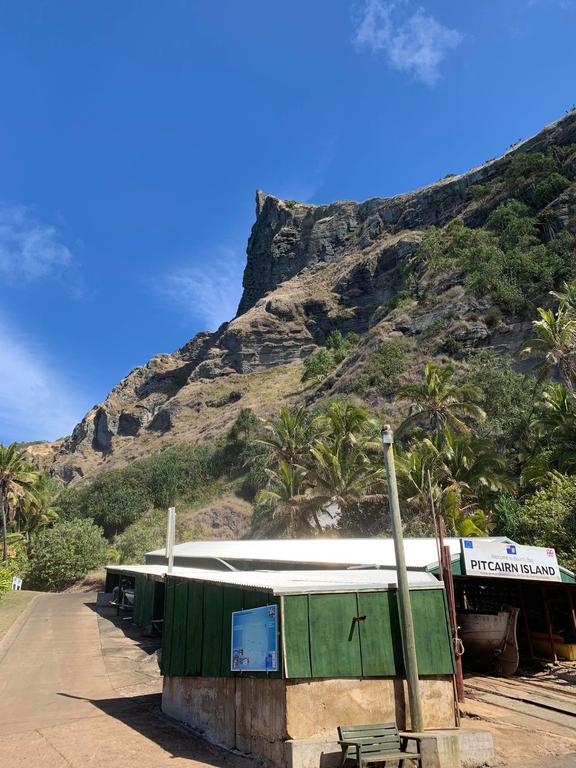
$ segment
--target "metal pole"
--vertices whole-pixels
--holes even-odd
[[[404,547],[393,450],[393,433],[389,425],[385,425],[382,431],[382,440],[384,452],[384,460],[387,478],[390,511],[395,552],[400,610],[400,615],[403,633],[402,637],[408,690],[412,732],[421,732],[424,728],[420,694],[413,621]]]
[[[170,507],[168,511],[168,522],[167,533],[166,554],[168,567],[166,572],[171,573],[173,570],[175,534],[175,507]]]

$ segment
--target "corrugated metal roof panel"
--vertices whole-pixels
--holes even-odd
[[[332,592],[376,591],[394,589],[397,585],[396,571],[392,570],[364,570],[262,571],[218,571],[187,568],[174,568],[170,575],[175,577],[218,584],[224,584],[269,592],[275,595]],[[109,571],[133,575],[145,574],[155,578],[163,578],[166,574],[167,566],[149,565],[135,566],[108,566]],[[433,576],[427,573],[409,573],[409,583],[412,588],[442,588],[442,584]]]
[[[186,560],[217,558],[232,562],[237,560],[302,564],[377,566],[395,568],[394,544],[392,539],[376,538],[369,539],[314,538],[308,539],[220,541],[192,541],[176,545],[174,549],[174,556],[181,564]],[[424,569],[437,563],[438,559],[436,539],[432,538],[421,539],[408,538],[404,540],[407,568]],[[460,555],[460,538],[448,538],[444,541],[451,549],[452,556]],[[160,549],[146,554],[147,559],[165,557],[165,549]],[[504,541],[503,537],[486,538],[491,541]]]

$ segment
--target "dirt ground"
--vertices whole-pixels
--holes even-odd
[[[466,678],[466,701],[461,707],[463,714],[462,727],[484,728],[492,732],[497,758],[494,764],[511,768],[576,768],[576,664],[550,665],[543,671],[510,679],[479,676]]]

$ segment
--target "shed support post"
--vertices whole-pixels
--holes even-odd
[[[529,621],[524,593],[523,583],[521,581],[519,585],[521,608],[521,612],[523,619],[530,654],[530,658],[533,659],[535,658],[529,623]]]
[[[387,478],[390,511],[395,552],[400,610],[400,616],[403,633],[402,637],[408,690],[412,732],[421,732],[424,727],[420,691],[412,611],[407,570],[406,566],[400,510],[397,487],[393,448],[393,433],[390,427],[385,425],[382,432],[382,440],[384,452],[384,460]]]
[[[545,588],[543,584],[541,586],[541,592],[544,605],[545,612],[548,629],[550,647],[552,656],[555,663],[558,661],[555,649],[554,639],[553,634],[553,630],[547,597]]]
[[[576,642],[576,612],[574,606],[573,598],[571,589],[571,585],[566,585],[565,589],[568,601],[569,609],[571,620],[574,639]]]
[[[458,633],[458,627],[455,600],[454,584],[452,572],[451,555],[450,548],[446,545],[442,545],[442,552],[443,561],[442,568],[448,606],[449,617],[451,628],[456,667],[455,681],[458,701],[462,703],[465,699],[461,644]],[[440,521],[442,526],[444,521]]]

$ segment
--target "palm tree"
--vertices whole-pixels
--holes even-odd
[[[470,434],[470,429],[463,419],[467,418],[478,421],[483,421],[487,415],[476,403],[482,397],[479,389],[469,384],[457,385],[454,381],[455,368],[451,365],[441,366],[430,361],[425,367],[424,381],[420,384],[408,384],[399,389],[398,398],[411,401],[410,412],[397,431],[401,435],[414,426],[423,426],[433,431],[442,432],[448,427],[462,434]]]
[[[292,413],[287,407],[282,407],[278,420],[270,420],[264,421],[264,426],[267,436],[257,441],[270,449],[278,462],[283,461],[291,464],[303,462],[319,432],[318,426],[305,408],[301,407]]]
[[[572,316],[576,316],[576,281],[569,283],[564,282],[562,288],[563,290],[558,292],[554,291],[549,292],[551,295],[558,300],[559,304],[564,306]]]
[[[307,472],[304,467],[281,460],[276,470],[266,469],[267,474],[271,481],[270,487],[260,491],[257,497],[257,502],[272,502],[276,508],[288,515],[291,529],[298,527],[307,522],[311,513],[317,527],[321,532],[322,528],[315,509],[317,502],[313,502],[309,495],[310,487],[307,481]]]
[[[576,470],[576,403],[561,383],[549,383],[542,391],[539,399],[535,405],[535,417],[531,425],[533,433],[536,437],[532,454],[526,458],[522,477],[524,482],[530,485],[541,485],[547,483],[556,471],[567,474],[573,474]]]
[[[312,492],[322,507],[335,503],[342,509],[369,496],[373,496],[383,490],[384,476],[383,464],[371,461],[360,444],[348,445],[343,441],[319,441],[310,449],[314,461],[311,467]]]
[[[351,403],[333,402],[325,413],[316,420],[322,437],[338,445],[359,446],[367,453],[375,451],[381,454],[380,424],[376,420],[371,418],[365,409]]]
[[[18,530],[23,528],[29,543],[33,533],[40,528],[53,524],[59,518],[59,510],[56,502],[59,490],[54,480],[44,473],[38,473],[32,494],[28,494],[18,501],[17,520]]]
[[[436,432],[432,439],[413,441],[407,450],[399,452],[398,461],[400,490],[407,503],[421,516],[428,512],[430,486],[436,503],[444,518],[449,529],[457,536],[468,536],[485,534],[488,529],[489,521],[485,509],[491,506],[496,493],[511,490],[511,484],[505,473],[505,460],[496,453],[488,442],[476,439],[468,435],[458,435],[447,426],[443,433]]]
[[[396,462],[399,490],[401,496],[413,510],[417,517],[423,518],[429,512],[431,488],[435,503],[439,505],[442,492],[441,485],[441,479],[444,473],[444,468],[441,455],[437,448],[428,438],[412,442],[407,449],[399,449]]]
[[[18,504],[35,498],[35,485],[39,475],[26,460],[23,452],[18,450],[14,443],[7,447],[0,444],[0,512],[2,520],[3,550],[3,560],[7,560],[7,523],[14,518]]]
[[[533,321],[533,326],[536,332],[537,336],[525,343],[520,352],[521,357],[541,357],[541,361],[535,367],[539,372],[539,380],[545,379],[552,369],[556,368],[562,382],[572,398],[576,401],[576,321],[568,303],[561,302],[556,312],[542,308],[537,308],[541,319]]]

